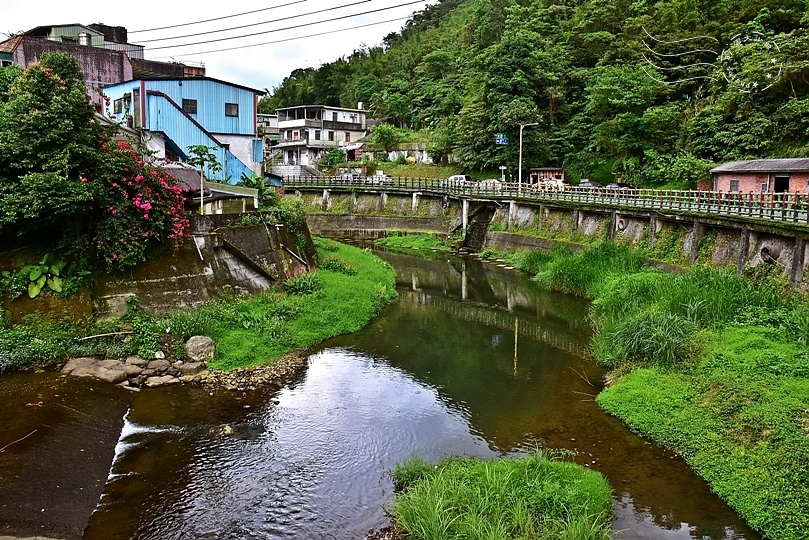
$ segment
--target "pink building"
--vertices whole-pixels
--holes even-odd
[[[712,187],[713,191],[748,193],[790,193],[809,194],[809,158],[788,158],[786,159],[763,159],[729,162],[711,170],[713,181]]]

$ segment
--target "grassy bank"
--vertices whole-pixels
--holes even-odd
[[[579,540],[609,540],[612,517],[612,500],[610,486],[600,474],[569,462],[552,461],[540,453],[521,459],[499,459],[483,461],[465,457],[450,458],[435,466],[414,458],[397,466],[393,475],[399,489],[393,503],[396,528],[413,540],[441,540],[455,538],[544,538]]]
[[[321,269],[287,280],[284,291],[272,291],[250,296],[226,295],[197,308],[179,310],[160,317],[153,317],[141,311],[133,302],[126,316],[119,320],[101,322],[89,320],[79,323],[37,315],[29,317],[19,324],[13,324],[7,319],[0,319],[0,372],[50,362],[63,357],[101,355],[115,358],[137,353],[150,358],[160,348],[172,359],[182,359],[184,355],[182,344],[192,335],[208,335],[217,342],[216,358],[208,365],[213,368],[230,369],[269,362],[293,350],[310,346],[333,336],[359,330],[395,297],[395,271],[386,263],[365,250],[318,238],[317,243]],[[113,335],[87,340],[81,338],[101,334]]]
[[[602,244],[577,256],[561,249],[543,255],[525,252],[506,256],[514,263],[551,288],[592,298],[591,318],[596,331],[592,349],[597,360],[613,368],[610,386],[596,399],[604,409],[625,421],[633,430],[681,454],[691,467],[752,526],[772,539],[809,539],[809,305],[805,298],[786,295],[784,284],[759,271],[747,276],[738,276],[728,270],[697,267],[682,275],[667,274],[645,265],[641,254],[619,245]]]

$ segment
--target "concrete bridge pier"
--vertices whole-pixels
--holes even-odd
[[[324,189],[323,192],[321,202],[322,209],[323,211],[327,211],[329,206],[329,203],[330,193],[328,189]]]
[[[467,228],[469,221],[469,199],[463,199],[462,206],[462,238],[465,242],[467,234]]]
[[[417,214],[418,210],[420,192],[414,192],[412,195],[411,209],[411,213],[414,215]]]

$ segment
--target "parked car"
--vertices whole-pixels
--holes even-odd
[[[461,175],[453,175],[448,178],[448,183],[451,184],[462,185],[467,182],[475,182],[475,180],[472,176],[460,174]]]
[[[628,184],[617,182],[612,182],[614,183],[607,184],[605,187],[609,189],[637,189],[633,186]]]
[[[601,183],[593,181],[586,180],[582,180],[576,187],[583,188],[602,188],[603,186]]]

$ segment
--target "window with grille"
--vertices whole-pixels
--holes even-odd
[[[225,103],[225,115],[229,117],[238,117],[239,113],[238,103]]]
[[[114,112],[115,114],[119,114],[123,113],[123,98],[114,100]]]
[[[182,109],[185,113],[190,114],[197,114],[197,100],[187,99],[182,99]]]
[[[730,180],[730,191],[733,192],[738,192],[740,187],[740,181],[737,179],[734,179]]]

